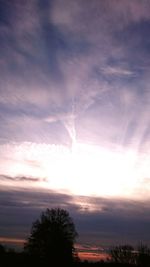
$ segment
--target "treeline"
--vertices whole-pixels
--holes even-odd
[[[130,266],[139,266],[143,267],[150,266],[150,249],[148,246],[141,243],[137,248],[132,247],[134,246],[128,245],[116,246],[111,249],[109,255],[110,253],[110,260],[111,262],[119,265],[120,264]]]
[[[48,209],[41,214],[40,218],[33,223],[31,228],[31,232],[29,237],[24,245],[24,248],[22,252],[17,252],[11,249],[7,249],[2,245],[0,245],[0,266],[3,267],[13,266],[20,267],[34,267],[32,266],[41,267],[59,267],[63,266],[68,267],[84,267],[91,266],[95,267],[102,266],[119,266],[117,267],[126,266],[131,266],[145,267],[150,266],[150,248],[147,246],[142,244],[135,248],[129,245],[116,246],[110,249],[107,260],[105,261],[94,262],[82,261],[80,260],[76,251],[74,247],[75,242],[78,235],[76,231],[75,226],[72,219],[67,211],[62,209],[56,208],[58,209]]]
[[[128,267],[126,266],[133,267],[146,267],[150,266],[150,248],[147,246],[142,244],[136,249],[129,245],[116,246],[111,249],[108,255],[109,257],[104,262],[103,260],[95,262],[90,262],[86,260],[82,261],[77,257],[77,253],[72,262],[71,262],[66,266],[79,267],[89,267],[93,266],[94,267],[108,266],[116,267],[114,266],[123,267]],[[51,260],[47,261],[43,261],[38,258],[35,258],[32,254],[32,256],[28,254],[24,251],[20,252],[17,252],[13,249],[6,248],[6,247],[0,244],[0,266],[3,267],[11,266],[22,267],[29,267],[34,266],[38,267],[42,266],[49,266],[58,267],[63,266],[64,262],[61,264],[60,262],[58,266],[57,260],[52,262]],[[59,257],[59,254],[56,256]]]

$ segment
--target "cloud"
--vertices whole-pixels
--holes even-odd
[[[149,80],[148,41],[150,5],[147,1],[110,1],[100,2],[96,0],[92,1],[56,1],[51,4],[47,0],[47,7],[42,3],[40,7],[36,1],[24,1],[20,3],[14,1],[13,7],[10,1],[5,1],[3,8],[3,22],[0,27],[2,59],[0,65],[2,75],[1,82],[0,102],[1,120],[1,140],[2,146],[1,173],[7,170],[11,171],[12,162],[19,162],[19,167],[23,165],[18,155],[22,155],[23,161],[28,167],[30,172],[33,167],[39,175],[43,170],[35,152],[28,159],[26,152],[16,153],[17,147],[23,148],[26,141],[26,150],[36,144],[45,145],[45,150],[50,149],[52,144],[59,144],[70,145],[72,137],[80,142],[96,144],[111,150],[118,147],[125,150],[132,149],[137,153],[137,162],[140,178],[149,177],[148,169],[149,133]],[[21,182],[25,179],[15,178]],[[145,184],[141,187],[144,193]],[[5,177],[5,181],[12,180]],[[40,151],[37,146],[35,151]],[[90,208],[84,206],[85,210]]]
[[[56,192],[49,190],[48,191],[44,190],[35,190],[35,191],[28,189],[29,190],[23,189],[19,190],[19,188],[13,187],[5,187],[1,186],[0,202],[1,212],[0,219],[1,217],[0,232],[0,236],[12,238],[26,239],[31,227],[32,222],[37,219],[43,209],[61,206],[63,208],[67,208],[71,197],[72,196],[60,194]],[[72,205],[72,209],[73,207],[75,205]]]
[[[107,66],[107,67],[102,69],[102,72],[103,70],[104,74],[109,75],[126,76],[129,76],[134,74],[132,71],[125,69],[114,67]]]
[[[94,145],[92,144],[87,144],[84,135],[84,143],[75,143],[71,150],[70,146],[54,144],[31,142],[13,142],[1,144],[1,161],[0,172],[5,178],[1,179],[1,185],[9,185],[29,188],[30,186],[38,188],[42,187],[61,190],[68,190],[74,194],[80,194],[89,195],[95,194],[100,196],[115,195],[125,197],[129,197],[132,199],[149,199],[149,185],[144,183],[145,177],[149,177],[149,154],[141,152],[138,156],[137,151],[133,147],[133,143],[125,148],[118,145],[118,147],[114,146],[107,148],[104,145],[104,138],[103,143]],[[31,181],[26,180],[22,177],[28,177]],[[108,141],[107,141],[106,145],[108,146]],[[137,144],[135,141],[135,148]]]
[[[71,135],[75,132],[74,136],[80,140],[86,139],[90,142],[97,143],[105,142],[124,145],[135,142],[137,147],[137,141],[145,132],[144,125],[147,121],[143,112],[146,106],[149,113],[148,102],[144,106],[144,102],[148,97],[147,90],[148,79],[145,68],[149,69],[149,64],[147,60],[147,48],[141,43],[148,30],[142,23],[148,23],[149,17],[149,5],[147,1],[139,2],[123,1],[119,2],[115,0],[103,2],[95,1],[75,1],[64,1],[66,2],[56,1],[51,4],[47,1],[47,7],[42,3],[40,7],[36,1],[19,3],[15,0],[13,7],[8,0],[4,6],[3,18],[4,22],[1,26],[1,33],[2,41],[1,45],[3,57],[0,65],[3,73],[1,81],[1,91],[0,95],[2,124],[1,139],[7,141],[11,139],[17,141],[34,141],[39,142],[42,138],[51,143],[61,143],[65,139],[65,144],[69,144]],[[142,103],[139,93],[141,87],[144,93]],[[11,10],[10,16],[7,16],[7,9]],[[143,53],[136,52],[137,48]],[[44,120],[48,117],[49,123]],[[144,30],[142,35],[140,27]],[[129,41],[124,43],[124,38]],[[91,20],[91,13],[94,14]],[[147,83],[144,81],[147,76]]]
[[[79,235],[78,243],[91,250],[93,246],[100,246],[101,250],[107,248],[112,245],[124,243],[128,242],[134,245],[141,241],[147,243],[149,242],[149,222],[150,218],[149,214],[149,201],[135,201],[119,199],[104,198],[94,197],[72,196],[54,191],[50,190],[22,190],[15,188],[1,187],[0,196],[0,204],[1,212],[0,236],[4,238],[26,239],[29,234],[32,222],[39,217],[40,213],[47,208],[60,207],[68,210],[74,221]],[[87,208],[83,209],[85,205]]]
[[[45,178],[41,179],[41,178],[30,177],[20,176],[14,177],[5,175],[1,175],[0,173],[0,180],[3,181],[10,181],[8,180],[15,182],[38,182],[42,180],[45,181]]]
[[[0,143],[0,171],[1,175],[0,204],[1,209],[0,220],[0,236],[21,239],[27,237],[32,223],[46,207],[60,206],[69,210],[75,221],[80,236],[79,240],[83,245],[88,244],[91,248],[93,244],[107,246],[111,244],[127,242],[136,243],[140,241],[149,243],[149,152],[150,146],[149,137],[150,129],[149,115],[150,111],[149,104],[150,95],[149,90],[149,39],[150,5],[148,1],[132,0],[111,0],[101,1],[97,0],[75,1],[71,0],[39,1],[10,1],[4,0],[0,5],[2,12],[0,27],[0,48],[1,52],[0,67],[1,75],[0,88],[0,118],[1,122]],[[132,162],[136,171],[136,176],[130,180],[127,188],[130,189],[131,183],[135,182],[134,193],[134,199],[143,199],[143,202],[130,200],[93,197],[72,196],[53,191],[39,189],[38,183],[48,183],[44,179],[47,168],[52,168],[54,155],[58,147],[62,149],[67,149],[75,139],[80,143],[97,145],[100,151],[104,148],[112,153],[117,150],[123,156],[132,154]],[[57,150],[58,157],[62,163],[62,154]],[[70,176],[66,183],[72,184]],[[57,179],[51,180],[49,184],[55,183]],[[60,187],[63,180],[59,179],[58,183]],[[91,185],[93,180],[86,182]],[[33,186],[31,191],[29,184]]]
[[[146,0],[142,2],[140,1],[128,1],[130,0],[120,2],[116,0],[112,1],[108,0],[104,2],[100,2],[96,0],[92,1],[82,1],[82,5],[80,1],[75,2],[66,0],[65,2],[61,3],[61,1],[57,0],[52,7],[51,17],[54,24],[66,33],[72,34],[74,38],[77,37],[78,39],[85,38],[90,42],[102,47],[105,52],[105,48],[100,45],[105,43],[107,48],[111,45],[110,42],[106,43],[106,41],[111,40],[114,33],[121,30],[121,31],[129,25],[134,23],[138,23],[144,20],[149,20],[150,18],[149,14],[150,6]],[[102,43],[97,44],[98,40]],[[94,14],[90,20],[92,14]],[[111,53],[111,51],[108,52]]]
[[[115,1],[111,5],[114,11],[115,12],[121,15],[126,19],[126,23],[134,22],[138,22],[142,20],[149,20],[150,18],[149,11],[150,7],[148,1],[145,0],[142,2],[138,0],[139,1],[124,1],[118,2],[117,0],[113,0]],[[107,1],[111,2],[109,0]],[[116,5],[116,9],[115,7]]]

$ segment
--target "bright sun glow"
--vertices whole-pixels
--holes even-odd
[[[127,195],[131,193],[136,184],[135,173],[134,174],[135,154],[129,151],[127,154],[123,154],[116,152],[111,152],[107,150],[94,146],[87,145],[83,144],[76,144],[71,152],[62,153],[58,154],[56,153],[53,159],[53,163],[45,164],[45,168],[47,175],[49,178],[49,185],[55,188],[60,188],[69,189],[72,193],[86,195],[114,195],[114,196],[122,194]]]
[[[97,146],[89,145],[81,143],[75,143],[71,149],[63,146],[42,144],[24,143],[19,145],[17,144],[7,148],[6,153],[13,155],[11,160],[5,158],[5,163],[2,167],[6,170],[5,164],[7,164],[7,175],[16,176],[21,176],[38,177],[42,179],[36,183],[31,180],[30,185],[33,182],[32,186],[40,186],[56,190],[62,190],[70,192],[73,194],[82,195],[113,196],[118,196],[131,197],[136,190],[141,186],[141,178],[146,177],[149,172],[145,165],[137,165],[137,155],[135,151],[121,151],[111,150]],[[26,181],[26,185],[29,186],[29,181]],[[1,168],[1,174],[3,171],[1,166]],[[46,178],[43,182],[42,178]]]

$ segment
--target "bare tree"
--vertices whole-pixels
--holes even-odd
[[[111,259],[113,262],[123,264],[134,264],[135,262],[134,248],[132,246],[128,245],[124,245],[120,246],[117,246],[111,249],[110,253]]]

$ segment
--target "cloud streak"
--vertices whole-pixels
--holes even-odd
[[[14,181],[21,182],[37,182],[42,180],[40,178],[28,177],[23,176],[19,177],[13,177],[4,175],[0,175],[0,180],[3,181],[12,181],[16,182]],[[43,179],[44,181],[46,180],[44,179]]]
[[[134,31],[135,37],[126,45],[120,39],[122,32],[126,32],[126,39],[130,33],[133,23],[137,28],[145,20],[149,20],[149,6],[147,2],[138,2],[123,1],[119,3],[115,1],[107,1],[104,3],[98,3],[98,1],[90,2],[75,3],[66,1],[63,5],[59,0],[51,5],[44,6],[44,3],[40,8],[35,1],[20,4],[16,1],[14,7],[7,1],[3,7],[4,11],[4,21],[1,30],[4,51],[3,55],[6,67],[3,69],[3,60],[1,66],[4,75],[1,84],[1,104],[2,117],[4,125],[11,124],[10,113],[13,121],[16,120],[16,130],[11,128],[8,130],[13,133],[14,139],[17,135],[17,128],[21,126],[21,121],[25,120],[24,126],[29,120],[30,128],[29,137],[33,132],[32,121],[41,128],[47,125],[41,121],[40,122],[30,117],[45,117],[52,118],[50,125],[59,120],[58,124],[63,124],[65,128],[70,124],[72,119],[65,119],[75,115],[76,120],[72,122],[75,126],[76,130],[76,136],[80,139],[80,132],[84,131],[84,121],[86,122],[86,113],[88,114],[90,127],[90,116],[94,108],[96,114],[91,118],[93,122],[97,123],[97,117],[101,112],[101,100],[103,103],[103,112],[105,112],[105,121],[100,117],[105,128],[110,125],[109,132],[112,132],[111,136],[104,134],[111,144],[113,138],[117,142],[119,137],[112,137],[117,134],[114,129],[119,125],[122,118],[117,118],[118,111],[117,107],[126,105],[126,115],[122,123],[125,125],[130,111],[129,103],[125,102],[120,88],[125,88],[123,93],[126,98],[130,97],[131,91],[135,92],[134,100],[136,104],[134,108],[136,113],[138,112],[137,107],[139,100],[139,95],[135,88],[142,77],[143,85],[146,74],[135,68],[134,62],[138,61],[142,63],[141,68],[147,67],[147,62],[141,62],[142,58],[134,52],[131,52],[137,43],[140,50],[142,46],[140,39],[136,40],[136,31]],[[100,126],[98,132],[95,137],[95,124],[92,128],[91,137],[87,132],[89,141],[98,140],[102,130]],[[117,122],[111,121],[109,113],[109,102],[114,108],[112,113]],[[11,62],[15,62],[14,74],[9,70]],[[26,132],[23,128],[22,138],[29,139]],[[95,15],[92,20],[88,20],[92,11]],[[130,88],[124,85],[126,78],[127,84],[130,80]],[[12,46],[8,39],[9,35],[14,42]],[[7,16],[6,10],[11,9],[10,17]],[[58,79],[53,79],[54,75],[54,69]],[[10,56],[6,59],[6,54],[9,50]],[[118,135],[124,135],[119,128]],[[53,136],[47,140],[53,142]],[[12,31],[8,23],[12,24],[13,29]],[[104,25],[103,29],[99,30],[100,25]],[[74,111],[72,116],[72,105],[74,105]],[[78,122],[79,118],[83,118],[83,121]],[[7,131],[5,126],[2,132]],[[113,91],[115,96],[115,102],[113,98]],[[146,48],[142,51],[146,54]],[[136,115],[133,119],[138,120]],[[6,114],[9,114],[7,121]],[[29,18],[24,21],[24,17]],[[8,48],[6,51],[6,42]],[[40,129],[37,127],[36,132]],[[11,106],[11,110],[7,105]]]

